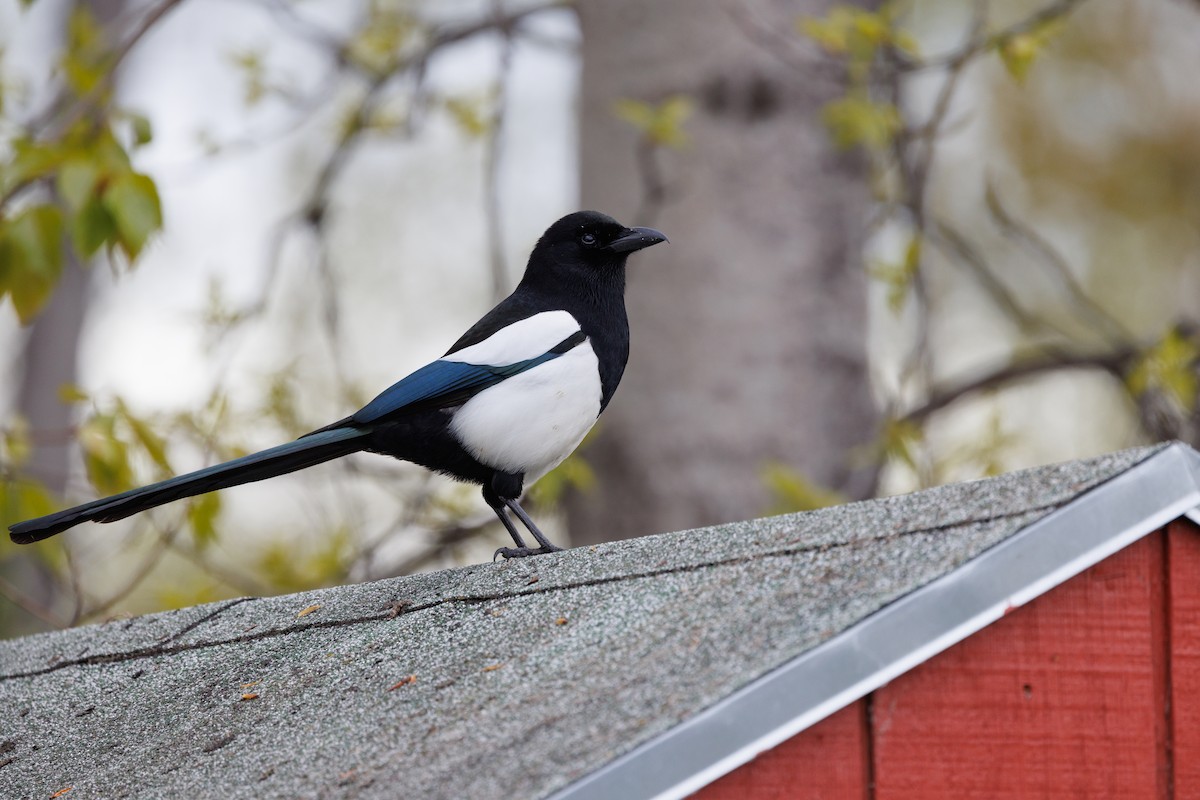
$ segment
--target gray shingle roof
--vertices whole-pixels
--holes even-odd
[[[520,561],[490,564],[275,598],[238,600],[0,643],[0,797],[42,797],[70,785],[70,797],[356,797],[488,798],[545,797],[574,784],[717,703],[1012,536],[1091,489],[1162,451],[1162,445],[832,509],[613,543]]]

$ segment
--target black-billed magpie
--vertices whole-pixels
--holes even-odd
[[[623,374],[629,351],[629,329],[624,302],[626,260],[631,253],[667,240],[657,229],[624,226],[598,211],[580,211],[559,219],[538,239],[518,288],[466,332],[442,357],[395,383],[354,414],[289,443],[194,472],[10,526],[10,538],[20,545],[39,541],[86,521],[111,522],[171,501],[284,474],[362,450],[413,462],[463,481],[481,485],[483,495],[517,545],[498,549],[495,556],[523,557],[557,550],[518,503],[523,490],[572,453],[608,404]],[[537,541],[539,547],[528,547],[507,513],[512,510]]]

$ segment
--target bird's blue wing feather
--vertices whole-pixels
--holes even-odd
[[[371,424],[392,415],[417,408],[444,407],[463,402],[481,391],[560,355],[557,348],[535,358],[503,366],[478,365],[454,361],[442,360],[435,361],[419,369],[388,388],[351,417],[353,424]]]

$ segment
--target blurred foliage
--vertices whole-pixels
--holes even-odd
[[[1051,17],[1027,30],[1008,33],[995,37],[994,46],[1009,74],[1019,82],[1024,82],[1035,61],[1055,36],[1062,31],[1064,23],[1061,18]]]
[[[876,11],[843,4],[834,5],[824,17],[805,17],[797,21],[798,32],[817,43],[825,52],[845,64],[848,86],[845,96],[828,103],[823,112],[823,119],[836,145],[843,150],[858,147],[881,151],[887,149],[904,122],[895,102],[880,100],[870,90],[873,68],[890,54],[902,54],[916,58],[919,50],[916,39],[900,27],[897,3],[884,3]]]
[[[686,146],[689,140],[683,125],[694,110],[694,103],[690,97],[683,95],[673,95],[658,103],[651,103],[627,98],[616,101],[614,105],[614,113],[637,130],[649,144],[657,147],[678,148]]]
[[[245,544],[222,535],[222,495],[202,495],[131,519],[111,541],[119,556],[104,574],[71,568],[70,559],[89,550],[65,536],[21,548],[0,537],[0,636],[16,607],[45,625],[75,624],[122,611],[177,607],[237,595],[296,591],[456,560],[460,538],[503,535],[490,512],[481,517],[478,491],[452,486],[430,490],[401,467],[346,463],[340,468],[360,485],[377,483],[403,511],[382,533],[368,533],[356,507],[361,497],[318,482],[299,499],[313,510],[311,526],[301,531],[267,531]],[[54,58],[51,100],[32,110],[19,85],[0,78],[0,299],[8,298],[23,326],[34,322],[66,271],[102,261],[119,270],[133,267],[165,223],[155,179],[137,168],[141,148],[154,140],[151,117],[116,104],[114,72],[125,56],[177,3],[163,2],[115,19],[110,29],[102,28],[84,4],[73,5],[64,22],[65,42]],[[539,11],[535,6],[451,22],[436,14],[424,19],[410,3],[369,0],[351,31],[326,30],[284,3],[272,11],[280,34],[327,48],[332,71],[320,94],[307,97],[274,67],[272,45],[239,45],[226,56],[248,112],[272,101],[338,120],[329,132],[331,150],[313,171],[315,182],[294,221],[321,243],[329,189],[366,132],[403,143],[433,111],[472,140],[494,136],[503,110],[498,88],[437,94],[423,80],[428,62],[442,47],[501,30],[511,35],[517,22]],[[68,431],[34,431],[17,417],[0,430],[0,524],[47,514],[77,499],[56,497],[25,471],[41,442],[76,444],[91,493],[105,496],[169,477],[180,467],[228,460],[319,426],[297,382],[298,360],[262,374],[261,401],[252,409],[235,409],[220,381],[202,406],[183,412],[146,414],[120,397],[75,386],[59,387],[59,400],[77,406],[78,422]],[[268,297],[248,306],[233,302],[214,279],[196,317],[212,355],[227,356],[233,343],[263,316]],[[574,457],[546,478],[533,502],[552,506],[564,490],[588,486],[594,478],[585,462]],[[361,406],[374,392],[338,373],[336,390],[348,406]],[[410,547],[401,558],[378,555],[400,533]],[[226,145],[206,134],[202,142],[208,156],[220,155]],[[251,448],[237,437],[249,429],[264,437]]]
[[[860,83],[868,79],[872,65],[883,52],[896,51],[914,57],[919,56],[919,46],[915,37],[900,27],[900,3],[888,2],[873,10],[842,4],[833,5],[824,17],[804,17],[797,21],[798,32],[817,43],[829,54],[845,60],[852,83]]]
[[[73,249],[75,262],[85,263],[102,248],[132,264],[162,223],[161,205],[154,180],[132,168],[130,151],[151,141],[150,121],[138,114],[109,107],[109,83],[113,59],[109,43],[84,4],[73,7],[67,28],[68,37],[60,64],[64,101],[53,123],[36,132],[19,126],[0,128],[0,149],[11,154],[0,165],[0,297],[9,297],[23,325],[31,322],[49,298],[63,273],[66,248]]]
[[[960,45],[929,53],[912,26],[920,17],[916,5],[888,3],[874,9],[842,4],[798,21],[790,34],[843,76],[843,91],[822,113],[834,146],[866,153],[878,208],[870,233],[889,232],[893,242],[869,262],[868,273],[912,345],[894,375],[881,382],[886,419],[872,449],[850,457],[909,475],[917,485],[1001,471],[1021,436],[995,400],[1020,382],[1084,367],[1107,377],[1129,402],[1143,435],[1190,436],[1200,387],[1196,326],[1179,318],[1176,287],[1162,263],[1197,252],[1195,220],[1200,219],[1200,148],[1195,115],[1164,88],[1145,89],[1156,55],[1156,33],[1128,6],[1069,0],[1008,4],[944,2],[936,12],[971,11]],[[35,320],[66,270],[101,258],[117,268],[133,267],[164,223],[157,185],[135,165],[155,132],[151,117],[114,104],[113,71],[134,42],[99,27],[84,5],[71,12],[58,62],[59,98],[42,113],[17,123],[11,113],[21,88],[0,82],[0,291],[24,326]],[[346,466],[357,484],[376,482],[404,508],[386,528],[368,536],[352,502],[336,514],[311,497],[313,525],[303,533],[270,530],[264,543],[244,544],[221,536],[221,495],[209,495],[132,520],[122,550],[130,583],[111,582],[99,598],[78,583],[60,539],[20,550],[0,538],[0,565],[24,558],[22,571],[44,571],[56,595],[48,605],[5,584],[0,593],[49,624],[70,624],[128,608],[172,607],[241,594],[292,591],[385,574],[396,562],[378,556],[396,535],[422,529],[428,545],[400,562],[413,569],[446,562],[461,540],[497,526],[476,522],[477,492],[459,488],[434,492],[392,467]],[[322,260],[329,189],[365,133],[401,142],[433,112],[472,140],[497,135],[499,91],[438,93],[425,85],[424,75],[437,49],[477,34],[511,33],[517,18],[472,20],[460,28],[423,19],[410,4],[371,0],[354,29],[335,35],[312,27],[287,4],[279,4],[280,33],[325,43],[341,89],[310,102],[313,109],[333,110],[328,156],[314,169],[313,187],[293,221],[311,235]],[[36,446],[59,434],[77,443],[92,491],[116,492],[168,476],[181,465],[230,459],[254,449],[236,433],[257,428],[276,440],[315,428],[297,373],[304,365],[300,359],[265,371],[256,407],[235,409],[219,385],[200,408],[173,414],[145,414],[120,398],[64,386],[62,399],[79,406],[80,423],[68,433],[37,431],[15,418],[0,430],[0,522],[6,525],[64,505],[24,471]],[[935,167],[952,136],[972,124],[984,129],[971,143],[1008,178],[1003,208],[986,175],[979,188],[981,212],[967,225]],[[952,315],[997,318],[1014,333],[1008,360],[954,381],[938,361]],[[694,100],[682,91],[663,98],[618,100],[612,110],[638,134],[640,152],[686,148]],[[273,102],[304,104],[273,71],[268,47],[241,47],[228,55],[248,107]],[[260,317],[268,301],[238,306],[213,282],[197,317],[214,351]],[[783,464],[767,464],[761,476],[777,511],[817,508],[843,499]],[[1144,124],[1120,126],[1110,147],[1095,146],[1064,108],[1088,97],[1081,84]],[[586,490],[595,480],[584,447],[531,489],[533,502],[550,508],[570,489]],[[1077,237],[1089,244],[1064,256],[1041,230],[1072,215],[1092,221]],[[984,297],[977,308],[957,309],[945,273]],[[941,425],[963,409],[975,418],[969,433],[947,443]],[[336,392],[351,406],[361,405],[371,392],[340,375]],[[667,191],[661,174],[650,174],[646,194]],[[1163,415],[1157,398],[1166,398],[1180,413]],[[336,302],[321,324],[336,327]]]
[[[1187,15],[1152,3],[1102,4],[1080,0],[1024,0],[1014,4],[956,3],[881,6],[877,11],[836,4],[824,16],[798,20],[798,32],[843,70],[844,93],[826,106],[824,118],[834,145],[867,153],[878,207],[869,231],[887,245],[874,248],[867,267],[904,342],[897,350],[897,373],[884,381],[887,418],[871,458],[918,487],[964,476],[995,474],[1021,445],[1021,437],[1003,424],[1004,391],[1081,369],[1106,376],[1115,392],[1125,392],[1140,439],[1183,438],[1200,445],[1200,415],[1195,413],[1200,375],[1194,307],[1179,301],[1177,287],[1190,281],[1182,267],[1200,253],[1200,151],[1195,134],[1195,104],[1172,102],[1163,78],[1176,68],[1161,55],[1168,15]],[[956,351],[952,330],[970,317],[1013,333],[999,340],[1010,355],[953,380],[942,359]],[[957,42],[933,51],[909,25],[958,18],[965,22]],[[968,183],[977,163],[985,164],[974,204]],[[1085,244],[1065,252],[1060,243],[1072,237]],[[959,303],[974,303],[969,317]]]
[[[878,260],[868,265],[868,274],[887,288],[887,304],[892,314],[899,314],[903,309],[914,282],[919,272],[921,260],[921,239],[917,236],[912,236],[903,252],[903,258],[897,263],[890,263]]]
[[[773,501],[767,513],[780,514],[813,510],[845,503],[849,499],[840,493],[818,485],[793,468],[785,464],[774,462],[766,465],[763,469],[762,477],[773,497]]]
[[[1127,376],[1128,389],[1135,395],[1140,396],[1151,391],[1158,391],[1169,397],[1183,410],[1190,413],[1196,409],[1198,392],[1200,388],[1200,347],[1195,340],[1188,338],[1180,329],[1176,328],[1167,332],[1165,336],[1141,355]]]

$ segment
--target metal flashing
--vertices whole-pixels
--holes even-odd
[[[827,641],[757,679],[712,706],[556,793],[552,800],[606,800],[610,798],[683,798],[800,732],[1153,531],[1183,515],[1200,525],[1200,453],[1178,442],[1079,496],[958,568],[903,597]]]

